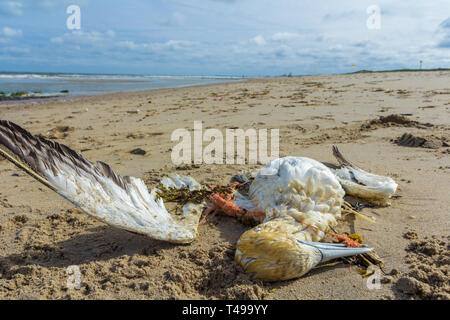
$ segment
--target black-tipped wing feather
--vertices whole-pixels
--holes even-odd
[[[182,217],[174,217],[168,213],[163,203],[162,199],[156,200],[154,191],[150,193],[142,180],[132,177],[122,177],[114,172],[106,163],[100,162],[94,165],[79,154],[65,145],[34,135],[10,121],[0,120],[0,153],[24,171],[79,207],[87,213],[108,224],[134,232],[144,234],[157,239],[180,243],[191,242],[196,236],[199,214],[187,214]]]

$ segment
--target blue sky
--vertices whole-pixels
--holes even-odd
[[[176,0],[0,0],[0,71],[123,73],[171,75],[236,75],[259,76],[288,74],[314,74],[347,72],[363,69],[417,68],[421,59],[425,68],[450,67],[450,0],[419,1],[334,0]],[[74,3],[81,8],[81,30],[68,30],[66,8]],[[366,24],[370,16],[366,9],[371,5],[378,5],[381,10],[380,29],[369,29]]]

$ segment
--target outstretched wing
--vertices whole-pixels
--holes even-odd
[[[9,121],[0,120],[0,154],[33,177],[94,217],[110,225],[130,231],[146,235],[153,238],[178,243],[188,243],[194,240],[197,234],[197,229],[201,209],[191,205],[185,207],[182,214],[177,216],[169,214],[164,205],[162,199],[156,199],[156,188],[150,193],[142,180],[137,178],[117,175],[106,163],[99,162],[95,165],[85,159],[81,155],[64,145],[33,135],[19,126]],[[187,185],[180,177],[175,177],[171,180],[174,185]]]

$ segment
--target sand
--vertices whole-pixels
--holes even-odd
[[[404,234],[405,238],[413,240],[406,249],[407,253],[405,261],[409,266],[410,271],[399,276],[396,280],[395,287],[401,292],[408,295],[410,299],[422,299],[433,300],[437,299],[450,300],[450,285],[449,281],[450,269],[450,245],[448,241],[450,236],[441,236],[440,239],[433,235],[431,239],[427,237],[421,240],[418,240],[417,232],[409,231]],[[386,277],[385,280],[391,281],[391,278]]]
[[[250,128],[280,128],[280,156],[307,156],[321,161],[334,162],[330,148],[335,143],[347,158],[357,165],[375,173],[392,176],[402,188],[389,207],[365,207],[361,212],[377,220],[375,225],[349,215],[339,223],[338,232],[359,233],[384,261],[381,287],[369,290],[366,279],[358,271],[362,267],[342,263],[332,267],[316,269],[299,279],[268,284],[250,279],[233,261],[236,240],[248,228],[232,218],[218,215],[199,228],[199,237],[190,245],[174,245],[113,228],[93,219],[4,160],[0,160],[0,298],[5,299],[406,299],[448,299],[448,260],[450,165],[449,157],[450,117],[450,71],[355,74],[263,79],[252,79],[242,82],[182,88],[108,94],[98,96],[0,103],[0,118],[13,121],[34,133],[65,144],[78,151],[91,161],[100,160],[109,164],[119,173],[143,178],[149,187],[154,186],[163,175],[172,172],[191,175],[203,183],[226,184],[238,170],[258,168],[258,165],[173,165],[170,152],[176,143],[170,140],[171,133],[178,128],[193,129],[194,120],[203,120],[203,129]],[[80,290],[68,288],[66,269],[75,264],[81,272]],[[435,248],[430,257],[422,248],[428,246]]]

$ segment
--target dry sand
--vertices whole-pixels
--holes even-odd
[[[375,173],[392,176],[402,189],[390,207],[363,208],[363,213],[376,219],[376,225],[349,216],[340,222],[338,232],[358,232],[383,260],[386,274],[382,276],[380,289],[369,290],[363,277],[357,272],[361,267],[345,264],[314,270],[300,279],[269,284],[251,280],[233,261],[235,243],[246,227],[230,217],[217,216],[208,224],[199,226],[199,238],[190,245],[175,245],[154,240],[110,227],[91,218],[2,159],[0,165],[0,299],[178,299],[182,298],[203,299],[391,299],[449,298],[449,250],[450,164],[449,132],[450,118],[450,71],[432,72],[399,72],[264,79],[252,79],[245,82],[54,100],[25,101],[0,104],[0,118],[13,121],[29,130],[68,145],[92,161],[99,160],[109,163],[119,174],[142,177],[150,187],[163,175],[175,171],[193,176],[202,183],[226,184],[235,172],[256,166],[234,165],[192,165],[177,167],[171,163],[171,132],[177,128],[193,129],[193,120],[203,120],[203,128],[267,128],[280,128],[280,155],[305,156],[332,163],[331,146],[336,143],[346,157],[359,166]],[[80,290],[68,289],[66,268],[72,265],[80,266],[82,283]],[[145,155],[129,153],[137,148],[147,151]],[[386,116],[403,113],[403,117]]]

